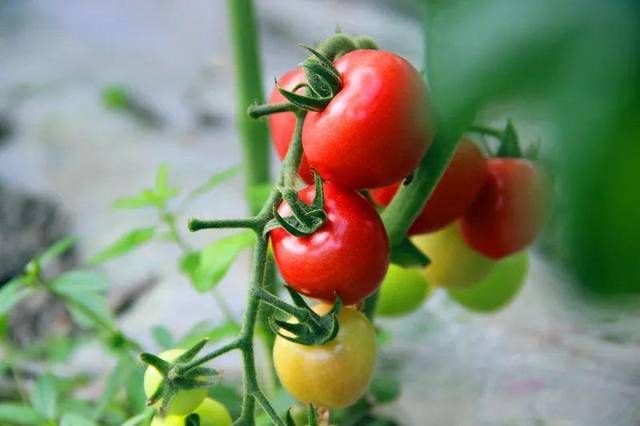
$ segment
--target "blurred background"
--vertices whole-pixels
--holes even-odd
[[[64,258],[61,268],[85,261],[128,230],[157,222],[154,210],[113,210],[113,201],[152,185],[159,165],[167,163],[170,183],[181,188],[194,189],[214,173],[241,164],[241,152],[234,120],[235,100],[232,53],[225,2],[216,0],[180,2],[166,0],[106,1],[0,0],[0,281],[14,277],[34,255],[59,238],[71,234],[79,237],[74,253]],[[558,236],[564,226],[582,229],[594,238],[578,243],[593,248],[578,263],[591,265],[603,257],[593,254],[610,235],[600,237],[598,209],[580,213],[594,218],[575,221],[558,207],[552,212],[549,226],[530,254],[530,272],[523,290],[509,307],[490,316],[470,313],[457,306],[444,292],[437,292],[422,309],[405,319],[380,321],[390,338],[382,353],[382,361],[399,369],[403,386],[399,400],[383,409],[409,425],[640,425],[640,316],[635,298],[625,295],[617,299],[585,298],[580,288],[569,284],[585,274],[618,281],[625,276],[631,289],[640,286],[638,271],[580,269],[574,276],[565,267],[576,239]],[[424,62],[420,7],[412,1],[366,1],[256,0],[265,89],[270,92],[274,78],[301,61],[305,54],[296,44],[320,42],[338,28],[353,34],[368,34],[382,47],[402,55],[419,68]],[[148,329],[161,324],[177,337],[186,334],[197,321],[222,321],[224,315],[211,295],[196,292],[172,260],[181,256],[175,245],[158,243],[144,245],[137,251],[99,266],[110,282],[109,303],[121,311],[117,322],[126,333],[152,349],[155,343]],[[525,144],[540,139],[543,162],[561,162],[555,144],[565,133],[549,122],[549,109],[529,92],[525,106],[508,99],[492,104],[480,114],[485,123],[503,126],[507,117],[514,121]],[[215,238],[211,233],[190,234],[185,230],[187,217],[232,217],[246,212],[241,173],[191,204],[177,220],[178,230],[192,246],[201,246]],[[49,331],[58,308],[44,300],[29,300],[12,318],[16,339],[26,341]],[[250,257],[245,251],[216,288],[237,319],[243,313]],[[616,231],[612,263],[622,258],[638,264],[615,244],[622,239],[629,250],[637,250],[637,195],[622,196],[635,210]],[[112,365],[98,345],[86,345],[75,352],[71,362],[59,367],[63,371],[82,371],[99,365],[106,372]],[[637,190],[640,159],[638,148],[626,155],[629,173],[620,177],[631,193]],[[602,181],[623,159],[613,156],[600,168],[581,162],[587,181],[593,173]],[[241,374],[238,357],[222,358],[217,365],[232,382]],[[615,203],[592,186],[594,204]],[[559,201],[584,207],[592,203],[559,196]],[[526,6],[521,15],[505,15],[516,23],[527,14]],[[131,107],[118,108],[124,92]],[[84,392],[98,395],[102,390],[98,384]],[[538,61],[552,63],[552,54],[539,56]],[[637,141],[637,128],[627,141]],[[638,85],[627,88],[637,95]]]

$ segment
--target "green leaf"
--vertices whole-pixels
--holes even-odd
[[[35,409],[29,406],[21,404],[7,403],[0,403],[0,421],[5,422],[10,422],[11,424],[30,425],[36,425],[41,423],[43,419],[42,418]]]
[[[157,344],[163,349],[167,349],[171,348],[175,346],[175,342],[169,330],[165,327],[160,325],[155,325],[157,326],[152,327],[151,332],[154,339]]]
[[[103,104],[108,108],[117,110],[124,109],[129,106],[131,102],[130,95],[128,91],[125,87],[118,85],[111,85],[103,88],[101,95]]]
[[[67,413],[61,418],[60,426],[97,426],[97,423],[77,414],[73,413]]]
[[[70,249],[75,245],[77,241],[77,237],[66,237],[56,242],[48,248],[37,258],[37,262],[42,266],[44,266],[52,261],[52,260],[68,251]]]
[[[237,323],[229,321],[222,324],[222,325],[211,327],[208,323],[204,322],[197,323],[189,332],[186,336],[181,339],[175,346],[182,348],[187,348],[192,346],[203,338],[207,338],[211,344],[228,337],[236,336],[241,329]]]
[[[188,276],[192,282],[195,282],[197,278],[196,273],[198,269],[200,262],[200,257],[201,253],[198,251],[193,251],[185,254],[181,257],[179,261],[179,265],[181,272]]]
[[[105,294],[108,284],[102,275],[94,271],[72,271],[56,278],[51,284],[51,290],[60,297],[63,298],[74,319],[79,325],[87,327],[93,326],[104,327],[113,327],[113,318],[106,299]]]
[[[162,200],[151,190],[146,189],[138,194],[133,196],[120,198],[113,202],[113,207],[116,208],[133,209],[137,208],[150,207],[157,207],[162,204]]]
[[[195,198],[208,192],[220,184],[238,174],[238,172],[242,169],[240,165],[236,165],[214,174],[203,184],[194,189],[187,197],[187,201],[188,200]]]
[[[400,394],[400,383],[397,377],[389,374],[385,375],[376,375],[373,380],[370,386],[370,392],[374,397],[378,403],[382,404],[389,403],[397,399]]]
[[[55,379],[51,374],[45,374],[38,379],[35,386],[30,394],[31,403],[34,409],[42,416],[48,419],[53,419],[56,417],[57,405],[57,398],[58,398]]]
[[[63,274],[59,276],[51,282],[50,287],[54,292],[66,295],[71,296],[88,292],[105,292],[108,288],[108,283],[102,274],[95,271],[85,270],[75,270]]]
[[[195,289],[200,292],[205,292],[213,288],[226,274],[231,265],[242,250],[251,246],[256,239],[252,231],[246,231],[229,236],[215,241],[203,249],[201,253],[198,266],[193,276],[195,278],[192,282]]]
[[[23,282],[21,278],[16,278],[6,283],[0,288],[0,317],[4,316],[10,311],[13,306],[34,292],[34,288],[30,287]]]
[[[133,230],[127,233],[92,257],[88,262],[93,265],[96,265],[114,257],[121,256],[130,252],[136,248],[152,239],[156,231],[156,227],[147,227]]]
[[[146,400],[147,398],[143,386],[144,373],[145,369],[143,365],[137,363],[136,367],[130,375],[126,385],[126,399],[129,404],[130,410],[132,412],[138,412],[143,411],[146,407]]]
[[[391,249],[391,262],[400,266],[407,267],[426,267],[430,262],[429,258],[420,250],[407,238],[406,238]]]
[[[156,176],[155,189],[154,191],[157,197],[162,200],[163,203],[169,199],[177,196],[180,192],[178,188],[170,188],[168,180],[169,172],[169,168],[167,164],[163,163],[158,168]]]

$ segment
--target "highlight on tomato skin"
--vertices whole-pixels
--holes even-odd
[[[274,365],[278,376],[284,388],[299,401],[329,408],[342,408],[353,404],[365,394],[373,377],[376,360],[376,338],[373,326],[363,313],[349,307],[343,307],[339,315],[339,330],[335,339],[323,345],[307,346],[291,342],[280,336],[276,337],[273,349]],[[331,309],[331,305],[321,304],[312,308],[317,314],[325,314]],[[289,322],[296,322],[293,318]]]
[[[513,158],[492,158],[487,161],[488,177],[479,195],[462,219],[462,231],[465,241],[475,250],[492,259],[500,259],[523,249],[535,239],[543,225],[547,201],[547,183],[545,178],[537,167],[528,160]]]
[[[282,161],[285,157],[293,137],[296,123],[295,113],[291,112],[282,112],[280,113],[272,114],[268,116],[268,122],[272,141],[274,145],[276,152]],[[298,84],[306,81],[303,69],[298,67],[289,71],[277,79],[277,84],[281,87],[287,90],[291,90]],[[312,173],[304,153],[299,168],[299,174],[303,181],[311,185],[314,181]],[[269,100],[269,104],[274,104],[286,102],[286,98],[279,92],[277,87],[273,87]]]
[[[469,287],[460,289],[448,289],[448,295],[462,306],[472,311],[482,313],[492,313],[504,308],[510,304],[522,288],[526,280],[528,269],[528,256],[526,252],[520,252],[499,260],[488,276]]]
[[[400,181],[407,176],[416,168],[431,144],[434,127],[431,116],[427,89],[419,72],[408,61],[393,53],[382,50],[359,49],[347,53],[334,63],[342,80],[342,88],[321,112],[312,111],[307,114],[304,125],[302,139],[305,155],[310,165],[326,180],[354,190],[381,187]]]
[[[487,161],[478,146],[468,139],[462,138],[451,161],[427,202],[425,206],[412,225],[409,230],[409,235],[415,235],[433,232],[446,226],[462,216],[475,200],[485,183],[487,176]],[[371,196],[378,205],[387,206],[391,201],[402,183],[398,183],[369,191]]]
[[[297,237],[280,228],[271,231],[272,246],[277,266],[285,282],[299,293],[322,301],[333,302],[338,295],[344,304],[355,304],[363,300],[377,289],[383,280],[389,264],[389,244],[385,229],[380,217],[369,201],[357,192],[346,190],[329,182],[323,186],[327,219],[325,224],[310,236],[304,237]],[[310,204],[315,194],[315,186],[309,186],[299,191],[299,198],[304,202]],[[277,209],[283,217],[292,214],[289,207],[284,201]]]
[[[424,268],[424,274],[427,280],[435,286],[447,288],[462,288],[471,286],[486,277],[494,267],[496,262],[469,247],[462,237],[460,230],[460,222],[458,221],[436,232],[412,237],[412,242],[430,258],[431,263]]]

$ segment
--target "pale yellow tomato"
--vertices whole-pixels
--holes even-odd
[[[335,339],[323,345],[307,346],[291,342],[279,336],[276,339],[273,352],[274,364],[280,381],[287,391],[300,401],[330,408],[339,408],[351,405],[364,395],[371,381],[375,366],[376,350],[375,332],[369,320],[361,313],[349,307],[343,307],[339,316],[339,331]],[[322,304],[313,308],[316,313],[323,314],[329,311],[331,306]]]
[[[449,288],[462,288],[472,285],[486,277],[495,265],[495,261],[471,249],[463,239],[459,227],[457,222],[439,231],[429,234],[413,237],[412,241],[431,259],[431,263],[423,271],[428,281],[434,285]]]
[[[227,409],[222,404],[215,400],[207,397],[193,413],[199,414],[200,426],[232,426],[232,419]],[[150,426],[185,426],[187,416],[168,416],[163,418],[159,416],[153,418]]]

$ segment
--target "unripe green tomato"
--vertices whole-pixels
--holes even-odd
[[[407,314],[420,307],[427,297],[431,292],[431,288],[420,269],[414,268],[403,268],[397,265],[391,264],[379,290],[379,296],[377,304],[377,313],[382,316],[398,316]]]
[[[468,288],[458,289],[448,289],[449,296],[465,307],[473,311],[482,312],[492,312],[504,307],[514,298],[524,284],[528,269],[528,257],[526,252],[520,252],[500,260],[486,278]]]
[[[459,223],[457,222],[431,234],[420,235],[412,238],[413,243],[430,258],[431,262],[424,270],[424,274],[428,282],[436,286],[447,288],[462,288],[467,287],[485,278],[493,268],[496,262],[489,258],[484,256],[470,248],[463,239],[459,227]]]
[[[339,330],[337,336],[330,342],[320,345],[307,346],[292,342],[280,336],[276,337],[273,352],[274,365],[279,378],[284,388],[299,401],[329,408],[342,408],[353,404],[365,394],[373,376],[376,356],[376,343],[375,334],[372,324],[361,312],[349,307],[343,307],[339,315]],[[332,306],[323,304],[312,309],[322,315],[330,310]]]
[[[200,426],[232,426],[232,419],[227,409],[222,404],[215,400],[207,397],[193,413],[199,414]],[[158,416],[154,417],[150,426],[185,426],[187,415],[183,416],[168,416],[163,418]]]
[[[179,391],[170,402],[167,408],[166,416],[179,415],[186,415],[194,411],[203,401],[207,394],[205,387],[200,389],[186,390]],[[158,371],[155,367],[149,366],[145,372],[144,379],[144,387],[145,393],[148,397],[152,396],[157,389],[163,379],[162,375]],[[164,360],[169,361],[173,361],[186,351],[182,349],[171,349],[157,355]],[[162,401],[158,401],[155,406],[159,407]]]

